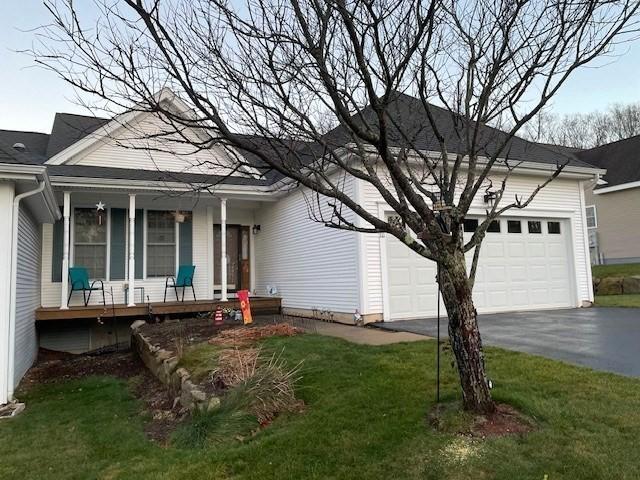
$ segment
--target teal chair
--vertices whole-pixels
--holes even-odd
[[[85,267],[69,267],[69,277],[71,288],[68,299],[68,305],[74,291],[83,291],[84,305],[87,306],[91,296],[92,291],[102,290],[103,304],[106,305],[104,290],[104,286],[102,280],[95,280],[90,283],[89,278],[88,269]],[[101,286],[95,286],[98,282]]]
[[[164,302],[166,302],[167,288],[173,288],[176,296],[176,301],[180,301],[178,295],[178,289],[182,288],[182,301],[184,301],[185,288],[191,287],[194,300],[196,300],[195,292],[193,284],[193,280],[195,269],[195,265],[180,265],[176,277],[168,277],[165,283]]]

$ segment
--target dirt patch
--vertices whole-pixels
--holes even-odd
[[[207,316],[202,317],[170,320],[158,323],[149,323],[141,326],[140,331],[152,344],[169,351],[176,351],[176,349],[204,342],[228,330],[235,329],[243,325],[241,320],[226,321],[222,326],[215,326],[211,318]],[[255,317],[253,325],[249,328],[271,325],[275,324],[281,317],[276,315]]]
[[[439,404],[434,406],[427,416],[428,424],[440,432],[459,434],[466,437],[477,438],[499,437],[509,435],[525,434],[534,430],[535,426],[534,422],[511,406],[506,404],[497,404],[495,412],[487,415],[477,415],[463,410],[459,402]]]
[[[210,344],[233,348],[246,347],[255,344],[258,340],[274,336],[285,336],[285,337],[297,335],[304,332],[300,329],[292,326],[286,323],[279,323],[270,325],[256,326],[249,328],[234,328],[221,331],[214,337],[209,340]]]
[[[99,355],[77,355],[66,353],[43,351],[39,353],[37,363],[27,373],[20,385],[21,388],[28,388],[32,385],[49,383],[82,378],[93,375],[104,375],[127,379],[139,374],[144,370],[144,366],[129,352],[121,352]]]
[[[506,404],[497,404],[495,412],[489,415],[476,417],[475,421],[470,433],[474,436],[483,438],[490,437],[497,437],[515,434],[524,434],[533,430],[533,422],[511,406]]]

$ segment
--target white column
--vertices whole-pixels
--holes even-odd
[[[227,263],[226,240],[226,198],[221,198],[221,208],[220,212],[221,220],[221,243],[220,241],[221,249],[220,256],[221,266],[221,301],[228,301],[227,290]]]
[[[129,234],[128,257],[128,306],[135,306],[135,220],[136,198],[135,194],[129,194]]]
[[[215,262],[214,243],[214,215],[213,206],[207,206],[207,213],[206,222],[207,228],[207,286],[207,299],[214,299],[214,268],[216,261]]]
[[[68,283],[69,256],[70,228],[70,192],[66,191],[65,190],[63,198],[63,244],[62,275],[61,296],[60,309],[68,309],[68,292],[69,288]]]

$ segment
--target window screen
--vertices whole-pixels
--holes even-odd
[[[147,277],[162,277],[171,276],[176,274],[176,228],[175,219],[172,212],[164,211],[147,211]]]
[[[76,208],[74,211],[74,266],[83,267],[87,267],[91,279],[106,279],[106,240],[107,236],[106,215],[102,215],[102,222],[99,221],[99,217],[95,209],[89,208]]]

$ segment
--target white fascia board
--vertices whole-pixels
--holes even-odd
[[[60,218],[60,214],[47,171],[46,167],[42,165],[4,164],[0,164],[0,180],[6,180],[11,181],[17,184],[21,182],[38,183],[44,180],[45,188],[38,194],[42,199],[47,212],[44,216],[40,211],[38,216],[48,222],[54,222]]]
[[[633,181],[635,182],[630,182],[612,186],[608,187],[600,188],[593,190],[593,194],[597,195],[609,193],[619,191],[640,187],[640,181]]]

